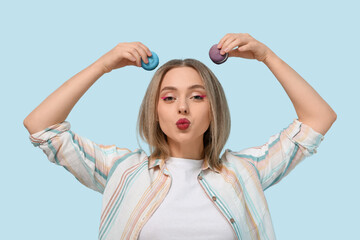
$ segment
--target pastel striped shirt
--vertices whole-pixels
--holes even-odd
[[[114,145],[102,145],[80,136],[70,130],[70,122],[64,121],[29,136],[32,144],[41,148],[51,162],[64,167],[68,171],[80,182],[84,185],[103,194],[101,214],[98,239],[137,239],[142,228],[165,198],[171,186],[171,175],[166,167],[164,159],[149,160],[147,154],[141,149],[129,150],[125,148],[119,148]],[[290,125],[268,139],[266,143],[260,146],[247,148],[239,151],[227,150],[220,156],[224,167],[221,172],[211,168],[205,160],[198,176],[198,182],[204,190],[209,199],[222,214],[231,227],[237,239],[276,239],[264,191],[278,182],[306,157],[313,155],[323,139],[323,135],[315,131],[309,126],[295,119]]]

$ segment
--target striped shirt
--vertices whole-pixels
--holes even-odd
[[[138,239],[140,231],[165,198],[171,186],[171,175],[166,167],[164,159],[158,159],[150,160],[144,150],[138,149],[131,151],[125,148],[119,148],[114,145],[102,145],[80,136],[70,130],[70,122],[64,121],[29,136],[32,144],[41,148],[51,162],[62,166],[84,185],[103,194],[101,214],[98,239]],[[204,161],[198,176],[198,182],[209,199],[222,214],[231,227],[237,239],[276,239],[264,191],[278,182],[284,177],[300,162],[305,158],[315,153],[324,136],[295,118],[290,125],[268,139],[264,145],[248,148],[238,151],[226,149],[221,158],[224,167],[221,172],[211,168],[208,162]]]

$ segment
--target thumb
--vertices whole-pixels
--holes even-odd
[[[232,51],[229,52],[229,57],[243,57],[244,53],[244,52],[248,50],[248,46],[247,45],[243,45],[243,46],[237,48],[232,50]]]
[[[237,49],[239,52],[243,52],[249,50],[249,46],[247,45],[243,45],[245,46],[238,47]]]

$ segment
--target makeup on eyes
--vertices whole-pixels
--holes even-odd
[[[202,98],[205,98],[207,96],[205,95],[195,95],[191,97],[197,97],[198,96]],[[161,99],[165,100],[166,98],[171,97],[173,96],[164,96],[166,97],[161,97]]]
[[[202,98],[205,98],[207,96],[205,95],[196,95],[199,96]]]

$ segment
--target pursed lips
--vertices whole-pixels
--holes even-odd
[[[182,118],[178,120],[176,124],[176,125],[183,124],[190,124],[190,121],[186,118]]]

